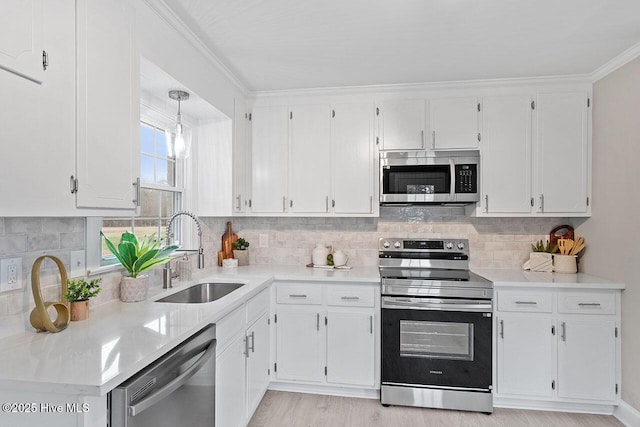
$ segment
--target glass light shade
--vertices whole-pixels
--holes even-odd
[[[179,116],[176,124],[171,125],[165,129],[165,133],[167,146],[167,154],[169,158],[184,159],[189,158],[191,147],[191,129],[183,125]]]

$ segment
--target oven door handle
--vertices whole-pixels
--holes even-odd
[[[484,300],[480,301],[474,300],[451,300],[428,298],[389,297],[382,297],[382,309],[405,309],[424,310],[447,311],[485,312],[492,312],[492,304],[490,300]]]

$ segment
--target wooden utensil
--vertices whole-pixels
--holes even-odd
[[[584,249],[585,246],[583,237],[579,237],[576,241],[568,255],[577,255],[580,251]]]
[[[560,250],[560,254],[563,255],[569,255],[571,251],[574,246],[574,241],[571,239],[558,239],[557,243]]]

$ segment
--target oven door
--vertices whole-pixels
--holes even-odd
[[[492,306],[490,300],[476,300],[394,297],[384,296],[382,302],[382,383],[396,385],[450,388],[456,389],[460,388],[487,391],[492,389]]]

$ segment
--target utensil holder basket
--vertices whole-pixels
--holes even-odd
[[[570,274],[577,273],[577,256],[573,255],[559,255],[555,254],[554,257],[554,271],[557,273],[561,273]]]

